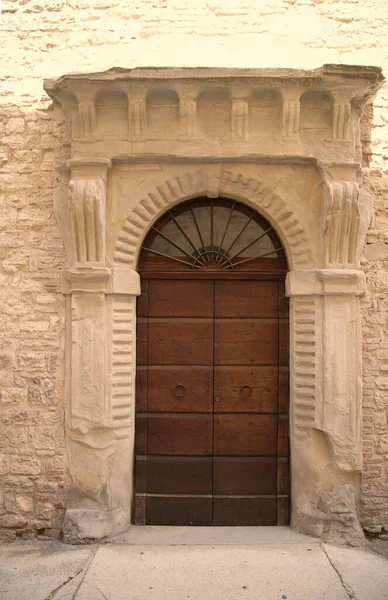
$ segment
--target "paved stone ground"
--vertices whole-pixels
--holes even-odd
[[[208,528],[148,528],[132,528],[131,533],[120,535],[104,544],[85,546],[69,546],[52,541],[19,542],[0,547],[0,600],[248,600],[388,600],[388,560],[365,549],[333,546],[294,533],[287,528],[265,528],[265,533],[251,528],[223,528],[217,531]]]

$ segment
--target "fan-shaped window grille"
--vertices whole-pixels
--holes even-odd
[[[272,270],[285,270],[287,266],[283,248],[276,234],[267,221],[251,208],[229,199],[217,199],[199,198],[194,200],[183,202],[165,213],[151,229],[145,240],[141,251],[139,269],[144,270]]]

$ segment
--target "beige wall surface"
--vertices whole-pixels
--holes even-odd
[[[54,212],[54,196],[57,189],[58,167],[69,157],[63,111],[43,92],[43,78],[55,78],[70,72],[96,72],[115,67],[132,68],[143,66],[295,68],[310,69],[330,63],[387,67],[388,3],[384,0],[347,0],[12,0],[3,0],[0,36],[0,298],[0,524],[2,540],[33,535],[38,531],[57,536],[61,526],[69,483],[64,435],[65,299],[61,292],[60,275],[67,258]],[[362,130],[364,183],[374,195],[374,211],[361,264],[367,279],[367,293],[363,300],[363,437],[364,457],[359,514],[362,525],[371,532],[388,531],[388,294],[388,168],[388,87],[381,88],[372,104],[366,107]]]

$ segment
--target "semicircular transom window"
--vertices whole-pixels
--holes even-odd
[[[140,256],[139,270],[283,270],[287,269],[286,259],[280,240],[269,223],[253,209],[236,201],[225,199],[200,198],[184,202],[167,211],[152,227],[143,244]]]

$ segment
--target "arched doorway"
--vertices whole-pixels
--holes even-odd
[[[182,203],[167,211],[152,227],[143,244],[139,261],[142,289],[137,308],[137,371],[134,523],[139,524],[170,525],[282,525],[289,523],[289,480],[288,304],[283,290],[287,266],[284,251],[274,229],[253,209],[231,199],[199,198]]]

